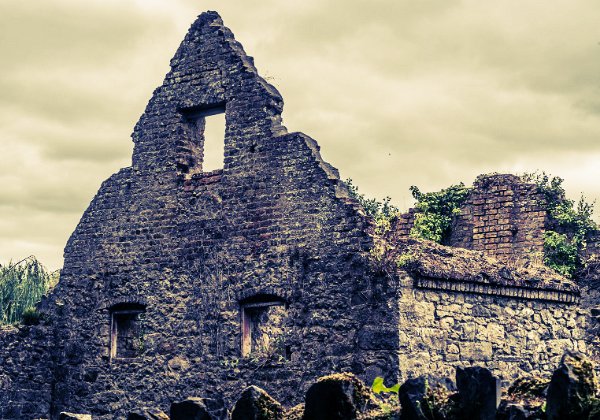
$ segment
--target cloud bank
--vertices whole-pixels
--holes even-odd
[[[600,10],[592,0],[515,2],[376,0],[372,1],[308,0],[301,2],[267,0],[254,4],[242,1],[140,0],[60,0],[28,1],[6,0],[0,4],[0,140],[0,264],[35,254],[52,269],[62,266],[62,248],[102,181],[120,168],[129,165],[132,146],[129,136],[152,93],[168,70],[168,62],[195,16],[205,10],[217,10],[255,60],[260,72],[281,91],[286,101],[284,122],[290,130],[302,131],[319,141],[324,157],[370,196],[390,196],[404,209],[413,203],[407,188],[414,184],[427,192],[461,181],[469,183],[480,173],[543,170],[562,177],[572,199],[583,193],[591,200],[600,198],[600,89],[598,75],[600,71]]]

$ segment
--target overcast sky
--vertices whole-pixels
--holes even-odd
[[[389,194],[403,210],[413,204],[408,189],[413,184],[428,192],[462,181],[469,185],[479,173],[544,170],[564,178],[568,193],[575,199],[583,192],[591,201],[600,197],[600,8],[595,0],[516,1],[446,0],[264,0],[259,2],[214,0],[0,0],[0,264],[35,254],[52,270],[61,266],[64,245],[104,178],[130,163],[132,147],[130,135],[154,88],[161,84],[170,59],[196,15],[206,10],[217,10],[265,77],[280,90],[285,100],[284,122],[290,131],[302,131],[319,141],[324,158],[339,169],[343,178],[351,177],[365,194],[381,198]]]

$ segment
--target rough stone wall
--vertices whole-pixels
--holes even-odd
[[[50,411],[52,403],[53,363],[52,359],[54,342],[51,330],[41,326],[24,326],[19,328],[7,327],[0,327],[0,419],[10,419],[37,418],[41,415],[47,415]]]
[[[514,298],[509,291],[505,296],[488,294],[480,287],[478,293],[453,292],[446,281],[436,279],[419,279],[405,274],[401,279],[399,338],[399,362],[401,379],[422,375],[440,375],[452,378],[455,366],[487,366],[506,382],[534,373],[551,374],[566,349],[578,350],[586,353],[588,349],[585,332],[589,319],[589,312],[582,309],[576,304],[554,302],[540,298],[557,299],[559,295],[532,290],[530,295],[538,298]]]
[[[590,233],[586,239],[585,257],[600,256],[600,231],[595,231]]]
[[[55,382],[51,393],[54,411],[89,412],[96,418],[124,417],[127,410],[147,405],[167,409],[172,401],[194,395],[224,399],[227,406],[233,394],[251,383],[262,387],[287,405],[300,401],[308,385],[318,377],[335,371],[354,371],[368,381],[378,374],[396,380],[397,313],[387,306],[396,290],[385,277],[373,276],[365,262],[371,243],[369,224],[347,192],[335,169],[321,159],[316,142],[301,133],[287,133],[280,120],[283,103],[278,91],[259,77],[252,62],[215,13],[205,13],[195,22],[172,61],[172,69],[150,101],[133,134],[135,145],[132,167],[126,168],[105,181],[67,244],[60,283],[41,310],[54,315],[60,305],[64,310],[52,325],[56,339]],[[285,302],[287,312],[285,346],[287,355],[241,357],[241,301],[259,295],[275,296]],[[215,106],[225,107],[226,125],[224,168],[210,173],[202,173],[202,141],[192,134],[189,116]],[[111,306],[128,302],[144,306],[140,356],[129,360],[110,358]]]

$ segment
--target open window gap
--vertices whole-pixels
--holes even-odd
[[[225,104],[218,104],[218,105],[207,107],[206,106],[181,109],[178,110],[185,118],[188,124],[187,133],[189,143],[186,150],[177,163],[179,171],[189,177],[195,173],[208,172],[224,168],[224,147],[226,126],[225,111]]]
[[[202,163],[203,172],[208,172],[219,169],[222,169],[224,165],[224,150],[225,128],[226,124],[225,117],[225,112],[205,116],[203,152],[203,165]]]
[[[242,356],[256,355],[257,356],[277,355],[286,356],[283,346],[285,339],[285,321],[287,317],[287,308],[282,300],[273,300],[261,298],[248,300],[241,305],[242,330]]]
[[[111,311],[111,328],[110,351],[111,358],[133,358],[139,356],[143,343],[143,332],[141,326],[141,317],[145,309],[139,305],[133,304],[131,305],[116,305]]]

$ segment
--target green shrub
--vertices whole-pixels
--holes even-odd
[[[25,325],[38,325],[40,321],[42,318],[42,314],[33,307],[27,307],[23,312],[21,318],[22,323]]]
[[[582,195],[576,205],[573,200],[567,199],[563,185],[563,179],[555,176],[551,177],[543,172],[541,173],[531,173],[522,175],[523,180],[536,184],[538,191],[544,195],[545,201],[545,208],[549,217],[549,221],[544,238],[544,263],[566,277],[573,277],[576,272],[584,266],[581,255],[585,249],[587,235],[598,227],[592,218],[594,203],[587,203]]]
[[[465,187],[463,183],[459,183],[437,192],[422,193],[417,186],[411,186],[410,190],[413,196],[417,201],[414,208],[415,212],[414,224],[411,230],[410,235],[414,237],[431,240],[440,243],[444,242],[449,236],[453,216],[460,214],[460,208],[467,198],[471,188]]]
[[[550,230],[545,232],[544,237],[544,263],[549,267],[553,269],[562,275],[568,277],[572,277],[575,273],[580,263],[578,255],[578,245],[574,241],[569,239],[567,235]]]
[[[27,322],[33,321],[35,316],[32,311],[34,306],[49,289],[55,285],[58,280],[58,272],[49,273],[35,257],[30,257],[16,263],[11,263],[5,266],[0,265],[0,324],[12,324],[22,320],[25,313],[27,313]]]
[[[381,233],[389,228],[390,220],[399,213],[399,209],[391,203],[391,198],[388,196],[381,201],[371,198],[366,198],[364,194],[359,193],[358,187],[353,184],[352,179],[348,178],[345,182],[352,197],[356,199],[364,209],[367,215],[368,215],[374,219],[377,225],[380,234]]]

